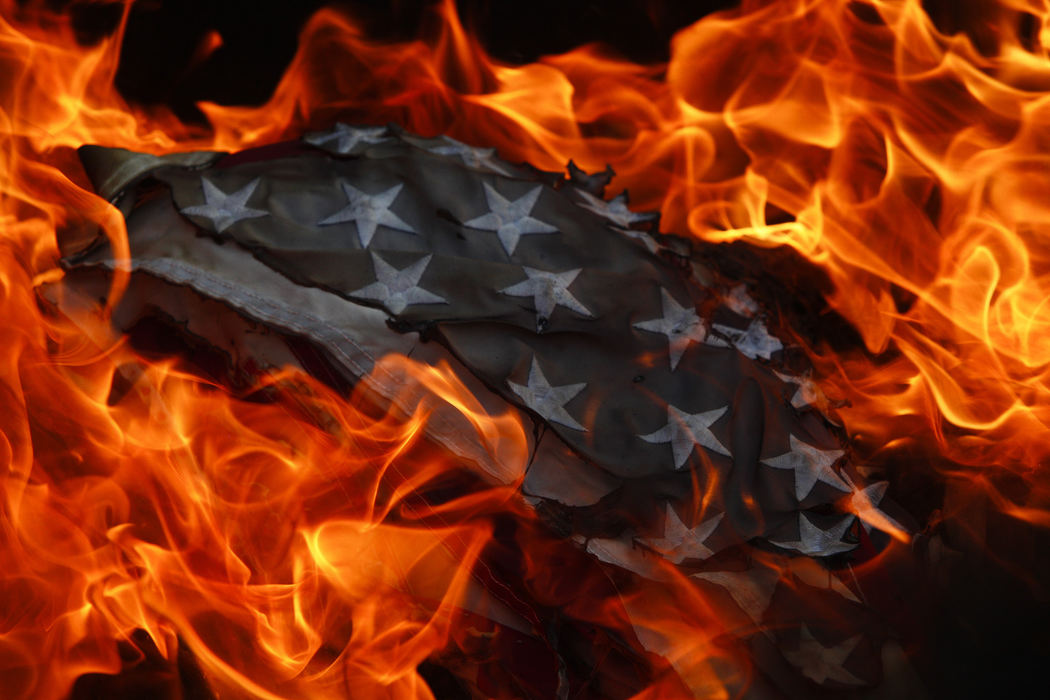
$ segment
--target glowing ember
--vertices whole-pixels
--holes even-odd
[[[709,17],[677,34],[667,66],[636,66],[589,46],[523,66],[499,65],[462,29],[451,1],[440,4],[443,30],[435,41],[378,45],[336,11],[321,11],[303,28],[299,51],[268,103],[256,108],[201,105],[211,128],[186,126],[169,113],[126,104],[113,87],[124,25],[92,48],[78,45],[68,16],[5,0],[0,9],[0,310],[0,450],[6,469],[0,477],[0,687],[12,698],[61,698],[139,663],[187,685],[199,665],[202,691],[241,697],[432,697],[420,667],[435,663],[477,696],[731,696],[778,682],[756,674],[752,661],[786,633],[784,693],[871,683],[843,666],[856,650],[875,656],[870,638],[831,639],[806,621],[883,613],[900,637],[921,647],[915,619],[893,617],[899,573],[927,566],[933,579],[983,548],[992,522],[1022,531],[1050,526],[1050,435],[1047,158],[1048,13],[1007,3],[985,14],[981,44],[938,31],[917,0],[747,3],[738,10]],[[637,554],[595,537],[581,549],[549,533],[515,488],[526,469],[528,436],[516,416],[487,411],[451,368],[387,355],[379,369],[405,378],[401,401],[383,401],[360,385],[348,397],[293,369],[259,376],[242,395],[186,371],[176,361],[145,358],[114,332],[108,318],[130,281],[123,214],[92,191],[73,150],[89,143],[155,154],[209,150],[236,151],[298,137],[336,122],[400,125],[409,131],[497,149],[502,159],[560,172],[570,159],[590,173],[612,165],[635,210],[660,210],[662,230],[692,235],[716,268],[778,259],[731,243],[793,250],[796,280],[779,268],[748,273],[815,364],[814,377],[797,377],[799,397],[832,413],[850,436],[855,462],[896,485],[934,484],[911,504],[927,529],[911,557],[901,525],[878,509],[886,485],[854,485],[842,507],[901,540],[855,569],[832,573],[812,560],[748,549],[738,565],[682,573],[668,531],[689,529],[672,510],[643,577],[610,570]],[[62,280],[59,247],[89,240],[101,229],[118,261],[102,308],[56,313],[53,284]],[[490,484],[425,436],[434,413],[449,417],[510,476],[510,486]],[[899,643],[883,646],[884,694],[914,685]],[[675,425],[701,432],[700,417],[669,415],[667,425],[649,436],[674,445]],[[798,618],[771,620],[765,613],[774,594],[798,608]],[[759,332],[740,351],[769,359],[769,337]],[[558,638],[578,645],[579,667],[565,668]],[[800,521],[796,550],[806,553],[819,536]],[[192,60],[204,62],[223,40],[209,33]],[[1021,590],[1046,581],[1035,569],[1017,576]],[[827,329],[851,327],[856,344]]]

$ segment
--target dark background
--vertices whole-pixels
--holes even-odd
[[[295,52],[298,32],[307,19],[322,6],[339,8],[362,24],[366,35],[378,41],[397,41],[432,35],[439,28],[434,0],[138,0],[131,9],[116,86],[127,99],[142,104],[166,104],[185,120],[203,120],[194,103],[203,100],[234,106],[265,103]],[[674,33],[711,13],[739,6],[736,0],[456,0],[458,12],[469,32],[478,38],[491,56],[504,63],[528,63],[544,55],[562,53],[585,43],[599,42],[623,57],[639,63],[666,62]],[[980,47],[988,42],[984,17],[988,12],[989,0],[926,0],[922,3],[940,28],[948,33],[966,31]],[[51,0],[51,4],[72,12],[85,44],[116,28],[122,6],[78,0]],[[210,31],[218,31],[224,44],[203,62],[194,56]]]
[[[305,22],[319,7],[336,7],[362,24],[366,35],[378,41],[401,41],[435,34],[439,25],[434,0],[370,0],[254,2],[250,0],[140,0],[131,9],[116,86],[126,98],[137,103],[169,105],[184,119],[201,120],[194,103],[202,100],[225,104],[258,104],[266,101],[296,51],[297,34]],[[687,2],[628,0],[577,2],[570,0],[459,0],[456,4],[464,24],[494,58],[505,63],[528,63],[543,55],[562,53],[585,43],[599,41],[627,59],[642,63],[665,62],[673,33],[710,13],[738,5],[731,0],[691,0]],[[89,43],[115,28],[121,13],[121,7],[75,2],[63,3],[74,16],[82,41]],[[222,36],[223,45],[201,63],[194,54],[211,30]]]

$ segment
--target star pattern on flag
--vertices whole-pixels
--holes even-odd
[[[350,293],[350,296],[373,300],[382,303],[392,314],[400,314],[408,305],[419,304],[447,304],[447,300],[419,286],[419,282],[433,256],[427,255],[401,270],[395,268],[373,252],[370,252],[377,281]]]
[[[496,189],[486,182],[483,185],[489,212],[465,222],[464,226],[496,233],[506,253],[512,256],[522,235],[556,233],[558,228],[530,216],[542,190],[542,186],[538,185],[522,196],[514,200],[508,199],[499,193]]]
[[[819,481],[844,491],[850,491],[849,485],[832,469],[832,465],[845,454],[842,450],[823,450],[803,442],[789,433],[790,452],[762,460],[762,464],[779,469],[789,469],[794,471],[796,499],[800,502],[810,494],[815,484]]]
[[[345,181],[341,181],[340,185],[348,201],[346,206],[318,222],[318,226],[326,226],[340,223],[355,222],[361,246],[367,248],[375,235],[378,225],[382,224],[390,228],[409,233],[416,233],[415,229],[389,209],[404,186],[400,183],[378,194],[368,194]]]
[[[627,196],[625,192],[608,201],[579,188],[576,192],[584,201],[577,203],[582,207],[610,221],[620,227],[627,229],[636,222],[653,220],[657,215],[634,212],[627,206]]]
[[[513,177],[513,172],[503,165],[497,156],[495,148],[477,148],[447,136],[443,136],[444,145],[434,146],[424,149],[433,154],[460,158],[463,163],[473,169],[489,171]]]
[[[715,323],[711,329],[720,335],[713,335],[707,339],[709,344],[727,347],[731,345],[748,358],[753,359],[761,358],[769,360],[773,354],[783,349],[783,344],[779,339],[769,333],[765,323],[760,319],[753,319],[746,330]]]
[[[810,373],[799,376],[793,376],[781,373],[774,370],[774,374],[780,379],[786,383],[796,384],[797,388],[789,402],[793,407],[801,409],[810,406],[819,406],[823,401],[823,394],[819,387],[813,379]]]
[[[534,354],[532,358],[527,384],[523,385],[507,380],[512,391],[521,398],[525,405],[549,422],[556,423],[577,430],[586,432],[586,428],[573,418],[563,407],[586,387],[586,383],[576,383],[554,387],[548,382]]]
[[[661,288],[661,297],[662,317],[632,324],[634,328],[667,336],[669,348],[669,359],[671,370],[674,371],[689,344],[702,342],[707,334],[705,326],[693,307],[680,305],[665,288]]]
[[[554,272],[522,267],[528,279],[499,290],[503,294],[520,297],[529,296],[533,298],[537,316],[536,323],[538,333],[544,329],[556,306],[563,306],[581,315],[590,317],[594,315],[567,289],[583,269],[578,268],[561,272]]]
[[[257,177],[235,192],[227,194],[209,180],[202,177],[201,182],[205,203],[180,209],[181,214],[203,217],[211,222],[216,232],[220,233],[241,220],[260,217],[269,215],[267,211],[247,207],[246,204],[260,183],[261,178]]]
[[[799,534],[799,539],[794,541],[769,541],[775,546],[793,550],[808,556],[822,557],[849,551],[856,548],[856,544],[843,542],[842,538],[853,522],[855,516],[847,515],[835,525],[827,530],[822,529],[811,522],[803,513],[799,512],[798,516]]]
[[[877,676],[878,650],[848,637],[870,630],[864,614],[833,628],[815,620],[865,606],[860,590],[846,588],[850,570],[829,573],[827,557],[850,558],[857,530],[911,522],[886,482],[871,483],[866,468],[849,464],[836,433],[816,410],[793,410],[809,402],[810,373],[791,370],[780,360],[772,313],[722,276],[697,274],[691,290],[679,278],[688,271],[663,253],[672,242],[629,211],[625,197],[602,199],[600,177],[568,179],[552,187],[553,176],[501,162],[495,152],[447,139],[414,137],[395,127],[357,128],[339,125],[327,133],[311,134],[290,154],[263,152],[208,169],[216,156],[200,155],[187,163],[158,159],[154,176],[172,189],[167,215],[175,223],[195,222],[169,247],[143,246],[142,270],[206,296],[221,292],[224,305],[280,334],[294,334],[317,346],[350,378],[368,371],[369,359],[390,351],[409,352],[416,333],[400,334],[406,327],[439,329],[442,342],[410,353],[421,362],[456,358],[455,371],[494,409],[503,404],[522,414],[538,440],[527,468],[540,488],[521,491],[537,511],[593,516],[586,522],[574,517],[565,533],[594,556],[658,581],[680,574],[727,606],[733,632],[745,640],[761,629],[759,653],[788,646],[796,683],[854,684]],[[490,461],[462,431],[432,420],[433,436],[495,478],[521,483],[495,455]],[[216,289],[205,274],[235,253],[256,268],[260,281],[249,289]],[[717,487],[733,480],[737,437],[753,446],[766,464],[724,499]],[[298,291],[320,286],[333,292],[306,325]],[[223,230],[234,246],[195,248],[191,239],[197,227]],[[719,504],[700,512],[686,506],[691,489],[707,489]],[[158,218],[129,216],[129,239],[142,241]],[[773,677],[790,661],[782,655],[755,657]],[[732,401],[733,389],[753,377],[757,387],[742,405]],[[754,513],[754,522],[730,523],[741,501]],[[802,616],[785,639],[776,627],[797,612]],[[879,549],[888,538],[872,531],[871,545]],[[304,242],[302,224],[320,224]],[[164,254],[187,265],[168,268]],[[758,418],[764,431],[744,430]],[[705,342],[721,342],[727,350],[704,347]],[[262,363],[274,352],[260,345]]]
[[[771,602],[774,591],[780,579],[779,572],[763,566],[744,571],[707,571],[693,574],[692,578],[708,581],[725,589],[737,604],[756,624],[760,624]]]
[[[863,488],[857,487],[849,477],[843,474],[852,492],[850,499],[850,509],[859,519],[866,532],[870,532],[873,527],[888,533],[902,535],[908,532],[906,528],[878,507],[884,497],[889,485],[888,481],[875,482]]]
[[[327,146],[327,149],[339,154],[349,154],[361,144],[369,145],[379,143],[386,139],[387,127],[383,126],[375,127],[353,127],[338,121],[330,131],[324,133],[308,136],[305,140],[314,146],[323,147]],[[334,141],[334,145],[327,145]]]
[[[704,521],[693,528],[687,527],[669,501],[666,505],[666,514],[663,537],[645,540],[646,544],[663,553],[667,559],[676,564],[688,559],[705,559],[714,553],[705,543],[724,517],[724,513],[720,513]]]
[[[864,681],[858,678],[843,667],[844,663],[852,653],[862,639],[861,635],[854,636],[836,646],[826,647],[815,639],[806,625],[802,624],[800,628],[799,645],[798,650],[783,650],[786,659],[800,670],[803,675],[822,685],[828,679],[850,685],[865,685]]]
[[[656,444],[671,443],[675,469],[681,469],[696,445],[700,446],[721,454],[729,456],[730,452],[717,438],[709,428],[728,411],[728,406],[693,414],[687,413],[672,405],[668,405],[668,417],[666,425],[652,433],[638,436],[644,441]]]
[[[757,302],[751,297],[745,284],[737,284],[730,289],[723,297],[723,301],[727,307],[739,315],[746,318],[752,318],[760,311]]]

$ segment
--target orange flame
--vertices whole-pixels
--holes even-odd
[[[163,362],[145,362],[109,332],[105,313],[69,321],[46,313],[36,301],[37,288],[62,278],[56,235],[103,229],[119,258],[128,256],[121,215],[90,192],[71,150],[86,142],[157,152],[205,148],[233,150],[294,134],[326,113],[308,87],[319,55],[353,46],[379,61],[394,54],[368,46],[350,22],[328,11],[315,17],[304,35],[304,48],[270,104],[256,110],[203,105],[215,128],[207,132],[180,124],[171,114],[128,106],[112,88],[122,30],[91,48],[78,45],[67,18],[5,3],[0,33],[1,71],[14,78],[3,91],[2,244],[3,437],[2,590],[5,602],[0,630],[0,684],[9,698],[64,698],[85,674],[115,674],[129,663],[117,642],[129,640],[139,661],[154,649],[172,665],[180,644],[189,647],[215,690],[237,697],[432,697],[416,668],[430,656],[480,648],[502,625],[531,634],[529,624],[479,586],[474,578],[497,515],[511,514],[526,527],[533,518],[512,486],[465,487],[451,502],[429,502],[427,490],[463,469],[420,437],[434,406],[462,415],[475,440],[511,473],[523,474],[527,443],[517,418],[487,414],[451,370],[388,356],[376,370],[401,375],[417,409],[411,416],[373,405],[365,391],[346,400],[307,377],[286,372],[265,378],[257,390],[277,389],[276,403],[244,402]],[[662,603],[640,590],[628,613],[617,589],[597,590],[598,570],[550,576],[540,549],[575,549],[533,528],[522,548],[532,552],[523,583],[540,600],[559,590],[576,618],[610,628],[630,646],[638,630],[660,630],[662,661],[650,658],[648,697],[679,695],[683,676],[691,685],[721,690],[722,682],[708,663],[721,626],[691,585],[680,577],[659,586]],[[441,50],[469,67],[465,36],[451,16]],[[424,44],[414,44],[414,71],[431,59]],[[112,306],[128,281],[126,267],[114,279]],[[454,93],[431,76],[431,87],[447,101]],[[636,653],[645,658],[649,646],[635,640]],[[672,611],[679,592],[689,608]],[[660,629],[672,613],[678,625]],[[347,105],[330,101],[328,114]]]
[[[511,487],[478,487],[447,503],[426,503],[426,489],[458,467],[419,437],[429,410],[449,405],[464,416],[480,442],[510,465],[525,458],[524,435],[516,420],[485,414],[449,370],[386,358],[431,397],[410,417],[378,409],[361,396],[342,399],[307,377],[284,373],[264,380],[282,396],[272,404],[241,401],[164,363],[146,363],[112,337],[102,319],[55,319],[37,304],[37,288],[59,279],[57,235],[102,229],[118,257],[128,258],[123,218],[90,191],[72,150],[86,142],[158,153],[197,149],[235,150],[292,137],[335,120],[400,124],[411,131],[496,146],[504,158],[558,171],[571,158],[588,171],[612,164],[636,208],[659,208],[665,229],[714,243],[742,240],[761,246],[790,246],[829,276],[834,290],[827,302],[858,330],[866,348],[851,353],[808,347],[848,432],[872,460],[907,445],[936,446],[937,458],[963,465],[1003,512],[1050,526],[1050,487],[1041,467],[1049,456],[1050,272],[1046,127],[1050,12],[1038,4],[1012,0],[989,12],[980,42],[939,31],[917,0],[745,2],[739,10],[712,16],[677,34],[667,66],[634,66],[590,45],[525,66],[499,65],[462,29],[450,0],[442,3],[443,31],[432,41],[380,46],[370,43],[355,23],[331,10],[320,11],[303,29],[299,52],[267,104],[249,108],[201,104],[211,128],[186,126],[167,111],[127,104],[112,87],[128,10],[116,32],[93,46],[78,45],[69,19],[28,3],[0,2],[0,249],[0,455],[5,466],[0,515],[0,684],[11,697],[62,697],[84,673],[114,673],[123,666],[116,643],[142,629],[169,660],[180,640],[192,649],[212,683],[238,697],[429,696],[416,668],[426,657],[478,645],[488,632],[465,622],[471,614],[513,620],[473,579],[499,511],[532,522]],[[716,697],[746,685],[746,676],[729,678],[710,661],[736,654],[714,643],[726,625],[670,566],[660,586],[585,602],[559,594],[538,553],[558,545],[532,530],[526,583],[534,595],[612,629],[657,655],[649,698],[693,691]],[[1022,476],[1026,489],[1005,493],[995,480],[1001,470]],[[127,267],[113,279],[112,305],[127,282]],[[132,386],[123,399],[108,401],[115,383]],[[222,41],[216,34],[201,46],[201,59]],[[586,577],[570,590],[584,593],[595,580]]]

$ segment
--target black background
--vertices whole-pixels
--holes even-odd
[[[432,0],[138,0],[131,9],[116,83],[123,96],[136,103],[170,105],[182,119],[197,121],[203,118],[193,105],[201,100],[234,106],[265,103],[295,52],[298,33],[307,19],[320,7],[336,7],[360,22],[367,36],[378,41],[398,41],[436,34],[439,22]],[[479,39],[491,57],[510,65],[531,62],[541,56],[562,53],[585,43],[599,42],[623,57],[639,63],[666,62],[674,33],[711,13],[739,6],[734,0],[456,0],[456,5],[467,30]],[[979,47],[989,45],[988,0],[926,0],[922,3],[941,30],[947,33],[967,32]],[[67,0],[52,0],[51,4],[72,14],[83,41],[89,43],[115,28],[122,11],[121,5]],[[193,56],[209,31],[219,32],[224,44],[201,63]]]
[[[367,36],[377,41],[407,40],[435,34],[440,24],[433,0],[371,0],[255,2],[248,0],[188,0],[160,2],[146,0],[135,4],[130,13],[116,85],[124,97],[139,104],[168,104],[183,119],[200,120],[193,103],[201,100],[233,105],[264,103],[295,53],[298,32],[309,17],[320,7],[336,7],[359,22]],[[585,43],[599,41],[627,59],[641,63],[655,63],[667,60],[671,36],[678,30],[715,11],[736,6],[732,0],[702,0],[683,2],[628,0],[605,2],[581,2],[549,0],[510,1],[459,0],[456,4],[464,24],[495,60],[512,64],[532,62],[542,55],[562,53]],[[121,14],[120,6],[71,3],[68,7],[85,44],[114,29]],[[218,32],[224,43],[204,61],[194,64],[194,54],[210,30]]]

